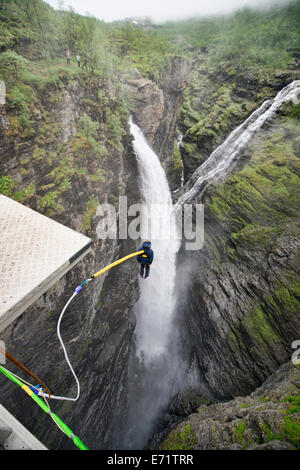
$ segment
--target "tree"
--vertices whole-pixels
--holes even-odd
[[[80,44],[79,46],[81,33],[80,32],[80,24],[81,20],[79,15],[75,13],[75,12],[70,6],[69,11],[64,11],[62,15],[62,23],[63,31],[62,35],[63,37],[63,41],[67,47],[69,47],[71,51],[75,52],[79,52]]]
[[[85,113],[83,113],[79,121],[79,134],[89,139],[96,137],[99,127],[99,122],[95,121],[89,116]]]
[[[12,78],[16,79],[19,77],[19,73],[21,69],[25,68],[28,61],[23,57],[15,52],[16,51],[8,50],[0,54],[0,70],[4,78],[8,80]]]
[[[39,56],[44,56],[53,52],[59,42],[59,34],[61,29],[59,23],[61,21],[60,16],[56,14],[52,7],[41,0],[14,0],[15,12],[16,14],[23,23],[27,24],[34,33],[35,39],[37,39],[36,45],[38,46],[37,52]]]
[[[102,36],[100,30],[98,22],[95,17],[81,17],[80,34],[80,39],[79,41],[81,53],[87,60],[93,74],[95,70],[100,64],[101,56],[104,52],[103,47],[104,36]]]

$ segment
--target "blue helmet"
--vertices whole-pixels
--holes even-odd
[[[148,249],[151,248],[151,241],[149,240],[147,240],[143,242],[142,246],[144,249]]]

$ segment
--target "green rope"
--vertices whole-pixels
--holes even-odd
[[[8,370],[1,366],[0,365],[0,370],[5,376],[18,385],[36,402],[45,413],[50,414],[53,419],[56,423],[67,436],[74,441],[72,442],[81,450],[89,450],[87,446],[76,436],[74,434],[70,428],[54,413],[50,409],[43,400],[42,400],[26,385],[20,380],[9,372]]]

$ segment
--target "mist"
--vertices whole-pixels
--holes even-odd
[[[94,0],[87,0],[83,2],[80,0],[69,0],[65,2],[54,0],[46,0],[53,8],[58,9],[62,7],[65,9],[71,7],[78,13],[84,15],[88,14],[106,22],[110,22],[134,17],[151,19],[155,23],[163,23],[169,21],[173,21],[187,19],[194,17],[201,17],[221,14],[229,14],[239,9],[246,7],[257,9],[264,9],[273,6],[284,6],[294,2],[290,0],[211,0],[210,2],[191,0],[187,0],[181,3],[175,3],[170,0],[160,1],[162,0],[153,0],[150,2],[142,2],[139,0],[128,0],[125,2],[121,0],[113,0],[105,3]]]

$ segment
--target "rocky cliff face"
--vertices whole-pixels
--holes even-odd
[[[167,174],[171,190],[177,188],[180,184],[182,168],[181,158],[177,150],[178,130],[178,118],[179,110],[183,100],[183,92],[188,82],[191,68],[191,64],[188,60],[181,57],[174,57],[170,59],[169,69],[166,71],[165,78],[159,85],[148,79],[143,78],[137,71],[135,79],[128,80],[128,84],[131,90],[131,94],[133,103],[133,118],[142,130],[148,141],[160,158]]]
[[[189,179],[198,166],[202,164],[216,147],[222,143],[232,130],[242,123],[245,119],[267,99],[274,97],[278,91],[293,79],[299,78],[299,70],[292,68],[286,72],[267,71],[260,68],[242,68],[234,58],[229,59],[221,64],[211,62],[209,54],[198,51],[194,53],[191,65],[190,80],[184,92],[184,98],[178,121],[178,126],[184,137],[182,142],[181,153],[184,166],[184,172],[185,182]]]
[[[193,413],[170,433],[167,439],[162,442],[159,449],[166,450],[177,449],[216,450],[294,450],[299,448],[299,428],[300,424],[299,393],[299,369],[290,362],[283,365],[273,374],[257,389],[248,396],[239,396],[232,400],[224,403],[204,404],[198,407],[197,412]]]
[[[240,164],[226,181],[211,186],[204,197],[205,209],[205,242],[201,251],[182,252],[179,257],[178,276],[179,301],[178,312],[180,327],[185,334],[185,349],[191,364],[200,373],[199,386],[205,396],[212,396],[222,399],[249,392],[259,385],[280,365],[291,357],[291,344],[296,339],[299,328],[299,276],[298,267],[299,245],[296,195],[299,190],[299,179],[296,168],[298,160],[297,121],[296,115],[299,105],[288,104],[277,116],[274,122],[258,134],[240,160]]]
[[[30,112],[35,119],[33,126],[19,130],[23,124],[11,109],[2,110],[1,161],[1,175],[6,175],[6,194],[72,228],[87,234],[93,239],[92,252],[5,331],[1,336],[10,352],[43,379],[53,393],[57,395],[72,396],[76,393],[74,380],[65,362],[56,334],[56,324],[61,310],[77,285],[99,269],[114,260],[136,250],[136,243],[128,241],[98,239],[96,229],[100,218],[96,210],[103,201],[118,205],[118,196],[126,194],[129,205],[139,199],[139,191],[136,182],[137,167],[126,119],[122,121],[123,135],[117,135],[118,129],[111,128],[106,103],[114,109],[117,93],[112,84],[108,91],[107,84],[95,82],[91,78],[62,76],[55,86],[49,84],[42,90],[33,88],[33,93]],[[124,405],[122,392],[126,373],[126,365],[135,323],[132,307],[138,296],[138,288],[135,263],[128,263],[116,272],[112,271],[89,284],[65,314],[61,330],[73,366],[80,380],[82,394],[77,402],[51,402],[51,406],[92,449],[109,446],[112,423]],[[47,416],[43,416],[37,408],[9,383],[1,380],[1,402],[50,449],[74,448],[73,444],[60,432]],[[81,118],[88,114],[90,118],[89,124],[98,123],[97,132],[88,134]],[[10,369],[19,373],[12,365],[8,364]]]
[[[97,225],[100,220],[97,210],[100,204],[108,202],[118,207],[118,197],[126,194],[129,204],[139,202],[140,196],[137,181],[137,164],[131,143],[127,122],[122,114],[116,82],[105,83],[98,79],[81,75],[74,77],[62,72],[55,84],[46,82],[42,88],[32,86],[27,118],[24,123],[10,106],[2,109],[1,144],[1,175],[7,175],[5,189],[7,195],[76,230],[86,233],[93,239],[92,252],[5,331],[2,336],[8,350],[43,379],[53,393],[57,395],[72,396],[76,393],[74,380],[65,362],[56,334],[56,324],[61,310],[77,285],[99,269],[114,260],[136,250],[136,243],[129,240],[102,240],[97,237]],[[121,410],[126,410],[127,390],[127,367],[135,324],[133,306],[139,295],[135,262],[129,262],[87,285],[65,314],[61,330],[72,364],[81,383],[81,398],[76,402],[49,402],[53,408],[91,449],[110,448],[114,431],[118,426]],[[188,63],[176,57],[172,62],[165,82],[161,88],[137,74],[136,79],[129,84],[134,92],[134,116],[154,145],[161,150],[162,159],[167,160],[168,150],[176,140],[176,119],[188,71]],[[73,444],[30,402],[25,407],[19,406],[24,398],[21,392],[13,389],[10,383],[3,382],[1,386],[2,403],[50,449],[73,448]],[[18,372],[10,363],[11,370]]]
[[[190,365],[189,371],[197,378],[196,391],[202,398],[190,390],[174,399],[161,422],[171,426],[199,407],[196,401],[227,400],[237,396],[245,396],[258,387],[285,362],[290,360],[292,353],[292,342],[299,337],[299,243],[296,195],[299,191],[299,175],[297,170],[299,153],[297,130],[299,123],[299,104],[287,103],[276,115],[254,138],[227,179],[211,185],[201,200],[196,198],[188,202],[204,202],[205,218],[204,246],[201,250],[188,252],[182,247],[178,257],[177,276],[177,326],[183,337],[182,353]],[[181,150],[186,180],[235,127],[265,100],[275,95],[278,89],[298,75],[296,70],[276,76],[262,77],[251,71],[240,71],[233,68],[218,72],[206,69],[205,57],[197,67],[197,60],[192,65],[192,71],[179,118],[179,128],[184,132]],[[162,448],[251,448],[250,439],[239,443],[235,429],[236,422],[227,426],[224,416],[227,405],[215,405],[219,418],[210,414],[198,415],[169,435]],[[267,444],[259,430],[256,434],[251,428],[257,448],[290,448],[298,442]],[[276,414],[268,416],[268,427],[273,420],[276,429]],[[211,423],[216,434],[207,431],[206,423]],[[151,442],[156,447],[164,431]],[[239,407],[239,399],[227,406]],[[280,411],[280,430],[284,427]],[[240,423],[243,436],[246,425]],[[197,421],[192,433],[190,425]]]

